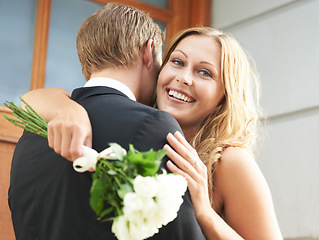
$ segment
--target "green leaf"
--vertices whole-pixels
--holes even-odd
[[[104,222],[110,221],[113,221],[115,218],[116,217],[112,217],[105,219],[101,220],[102,224]]]
[[[91,194],[90,201],[90,205],[92,209],[93,209],[97,216],[98,215],[99,215],[102,210],[104,206],[104,203],[103,198],[99,197],[101,196],[94,195],[92,196]]]
[[[133,192],[133,190],[132,186],[131,186],[128,184],[122,184],[122,187],[120,189],[119,188],[117,192],[119,197],[122,199],[124,199],[125,194],[129,192]]]
[[[153,176],[158,172],[160,165],[161,164],[155,164],[152,166],[148,167],[144,167],[140,174],[145,177],[148,176]]]
[[[161,161],[165,156],[167,152],[167,150],[161,149],[157,151],[156,155],[156,159],[157,161]]]
[[[157,159],[156,158],[157,153],[151,149],[151,150],[148,151],[143,153],[144,160],[148,161],[149,162],[153,162]]]
[[[135,150],[134,146],[131,144],[129,144],[129,151],[132,153],[138,152],[139,151]]]
[[[109,170],[108,169],[107,174],[114,176],[117,175],[117,172],[113,170]]]
[[[103,196],[105,192],[106,192],[105,187],[102,180],[98,178],[97,178],[93,180],[91,190],[90,188],[90,192],[91,196]]]
[[[131,162],[135,164],[142,164],[144,160],[143,154],[142,152],[138,152],[134,153],[133,152],[129,152],[127,155],[127,159]]]
[[[99,216],[99,220],[100,220],[108,214],[112,212],[114,209],[115,208],[112,207],[108,208],[102,211]]]

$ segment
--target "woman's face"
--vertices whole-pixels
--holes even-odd
[[[170,113],[179,123],[184,131],[191,130],[206,116],[213,111],[224,96],[224,88],[221,82],[221,74],[220,70],[221,60],[220,45],[212,38],[199,35],[194,35],[184,38],[172,53],[168,61],[159,74],[157,89],[157,103],[160,110]]]

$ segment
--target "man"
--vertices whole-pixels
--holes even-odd
[[[160,64],[161,44],[161,36],[160,31],[149,16],[132,7],[116,4],[107,4],[104,8],[99,10],[85,21],[79,29],[77,40],[77,49],[84,76],[88,81],[84,88],[75,89],[71,97],[83,106],[87,112],[92,124],[92,147],[99,152],[106,148],[109,142],[116,142],[126,149],[131,142],[137,150],[144,151],[151,149],[157,150],[163,147],[166,142],[165,138],[168,132],[181,131],[176,121],[168,114],[142,104],[151,104],[153,100],[153,94],[156,84],[156,79]],[[17,239],[29,240],[42,239],[48,240],[93,239],[116,239],[111,230],[111,222],[100,223],[89,206],[89,192],[91,184],[91,173],[80,174],[73,170],[72,163],[54,152],[48,145],[47,139],[25,132],[18,143],[12,161],[11,180],[9,192],[9,200],[15,232]],[[164,239],[197,240],[204,239],[200,228],[195,218],[188,191],[187,192],[177,218],[162,229],[150,239]],[[51,127],[52,121],[49,125],[49,139],[50,145],[58,145],[71,139],[60,138],[59,127]],[[54,148],[64,156],[68,155],[65,149]],[[44,118],[59,118],[52,109],[52,115]],[[79,136],[73,136],[76,142]],[[166,166],[164,158],[162,168]]]

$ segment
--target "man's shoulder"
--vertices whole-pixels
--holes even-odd
[[[75,101],[80,102],[87,99],[100,96],[106,96],[110,95],[126,97],[126,95],[119,91],[113,88],[108,87],[104,86],[96,86],[92,87],[83,87],[77,88],[72,91],[71,98],[72,99]]]
[[[175,119],[169,114],[165,112],[155,109],[154,109],[144,114],[136,127],[136,130],[134,134],[134,139],[144,143],[142,147],[146,146],[155,148],[156,149],[162,148],[166,141],[166,137],[168,133],[173,133],[177,131],[182,132],[179,125]],[[159,144],[158,146],[154,143],[156,142]],[[151,142],[153,145],[152,147]]]
[[[147,106],[143,104],[139,103],[136,102],[135,106],[132,108],[134,109],[133,111],[140,115],[141,120],[145,123],[145,122],[149,122],[152,125],[163,124],[167,125],[171,124],[178,125],[178,124],[174,117],[169,114],[170,113],[165,112],[153,107]]]
[[[145,110],[147,113],[149,118],[151,118],[162,121],[166,122],[169,121],[178,122],[168,113],[155,108],[150,108],[152,107],[144,106],[146,107]]]
[[[104,109],[104,111],[112,111],[113,113],[118,112],[140,118],[140,120],[149,118],[162,119],[169,119],[171,122],[176,120],[169,114],[160,110],[140,103],[136,101],[133,101],[125,95],[117,90],[107,87],[100,86],[98,87],[93,87],[79,88],[74,90],[72,94],[72,99],[76,101],[82,105],[88,110],[92,108],[97,109]]]

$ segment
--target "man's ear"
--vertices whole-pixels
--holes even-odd
[[[146,64],[147,68],[151,68],[153,64],[153,54],[154,42],[151,38],[150,41],[149,39],[143,48],[143,62]]]

